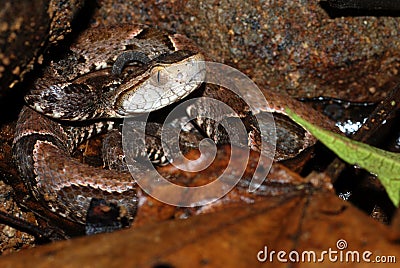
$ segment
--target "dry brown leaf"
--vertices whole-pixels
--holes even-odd
[[[251,267],[270,264],[269,262],[261,263],[257,260],[257,253],[266,246],[271,250],[289,252],[294,249],[300,252],[307,250],[315,250],[318,254],[325,250],[337,250],[336,243],[340,238],[348,242],[348,250],[369,251],[373,253],[371,259],[377,255],[397,255],[400,251],[400,245],[388,241],[389,228],[376,222],[349,204],[341,200],[330,192],[324,191],[315,192],[300,192],[286,196],[270,197],[251,205],[232,207],[220,212],[201,215],[185,220],[174,220],[116,232],[111,234],[104,234],[55,243],[3,257],[0,261],[0,267],[25,267],[26,263],[34,263],[41,267],[92,267],[161,267],[217,267]],[[376,263],[351,263],[351,267],[373,267]],[[275,255],[273,267],[287,267],[291,264],[278,262]],[[339,265],[343,267],[346,263],[330,263],[326,256],[323,266]],[[298,263],[302,267],[316,266],[321,267],[321,263]]]

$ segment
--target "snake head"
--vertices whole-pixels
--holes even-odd
[[[122,83],[118,90],[118,94],[115,95],[114,109],[117,117],[126,117],[138,114],[150,112],[164,107],[177,101],[185,97],[199,87],[205,78],[205,64],[203,54],[184,50],[180,50],[173,53],[161,55],[146,65],[146,69],[141,75],[137,76]]]
[[[36,81],[35,86],[25,97],[26,103],[35,110],[52,118],[63,120],[73,121],[102,118],[115,118],[129,117],[159,109],[182,99],[194,90],[204,81],[205,69],[204,58],[202,54],[189,51],[180,50],[175,52],[163,54],[151,60],[142,53],[123,53],[115,62],[112,68],[94,70],[71,81],[65,81],[54,79],[46,75]],[[132,61],[140,62],[140,64],[127,64]]]

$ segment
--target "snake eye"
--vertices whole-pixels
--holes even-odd
[[[161,86],[166,84],[169,80],[169,75],[165,68],[161,67],[157,67],[152,70],[150,80],[151,85],[156,86]]]

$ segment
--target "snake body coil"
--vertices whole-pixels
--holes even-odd
[[[134,218],[138,203],[136,184],[130,173],[99,169],[83,164],[70,156],[76,146],[92,136],[113,129],[115,122],[109,119],[131,116],[153,111],[176,102],[183,98],[200,86],[199,79],[191,79],[202,72],[202,67],[195,63],[204,60],[203,56],[192,42],[183,36],[176,34],[168,34],[145,25],[122,25],[117,27],[95,28],[84,32],[60,60],[51,62],[42,77],[38,78],[33,89],[27,94],[25,99],[28,106],[23,108],[19,117],[13,148],[14,157],[25,185],[30,191],[33,198],[55,213],[80,224],[85,224],[85,217],[90,205],[90,200],[94,198],[117,204],[120,208],[121,217],[125,217],[130,223]],[[287,152],[278,152],[275,159],[280,160],[293,157],[306,148],[314,144],[316,140],[303,129],[295,129],[289,119],[277,120],[278,143],[289,144]],[[284,115],[284,106],[288,107],[314,123],[319,123],[329,127],[328,120],[312,109],[288,97],[262,90],[271,105],[259,104],[255,113],[273,113]],[[220,86],[202,84],[202,95],[220,100],[236,111],[245,124],[249,137],[256,137],[251,143],[257,149],[257,126],[250,118],[249,107],[228,90]],[[197,120],[199,128],[216,142],[228,140],[218,132],[218,128],[212,120]],[[198,109],[208,112],[219,107],[207,107],[200,101],[191,107],[191,111]],[[176,77],[186,77],[180,83]]]

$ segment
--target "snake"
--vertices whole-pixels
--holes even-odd
[[[25,187],[29,190],[31,197],[54,213],[79,224],[85,224],[91,199],[96,198],[117,204],[121,209],[121,216],[132,222],[137,212],[139,203],[138,188],[130,172],[104,169],[82,163],[71,156],[78,145],[95,135],[113,130],[118,124],[115,119],[135,116],[154,111],[178,102],[193,92],[200,91],[204,95],[223,100],[242,114],[244,118],[249,116],[248,107],[225,89],[217,86],[208,86],[190,79],[201,73],[201,68],[195,63],[206,59],[205,53],[201,51],[193,41],[183,35],[168,32],[146,25],[120,25],[91,28],[83,32],[63,54],[50,62],[25,96],[26,105],[22,109],[18,118],[13,146],[13,156]],[[263,91],[271,104],[267,107],[259,106],[257,112],[273,112],[278,115],[276,119],[286,125],[294,124],[285,119],[284,106],[288,107],[320,124],[324,124],[328,121],[322,115],[293,99],[271,92]],[[291,140],[295,143],[302,141],[291,152],[278,156],[278,160],[292,157],[315,143],[315,139],[306,131],[300,128]],[[199,122],[199,127],[209,136],[216,132],[210,128],[210,122]],[[169,78],[180,76],[183,71],[188,78],[183,83]],[[149,154],[151,148],[140,148],[144,155]],[[280,131],[281,140],[288,140],[286,133]],[[196,109],[207,109],[200,104]],[[156,158],[162,157],[158,151]],[[176,69],[168,67],[181,66]]]

